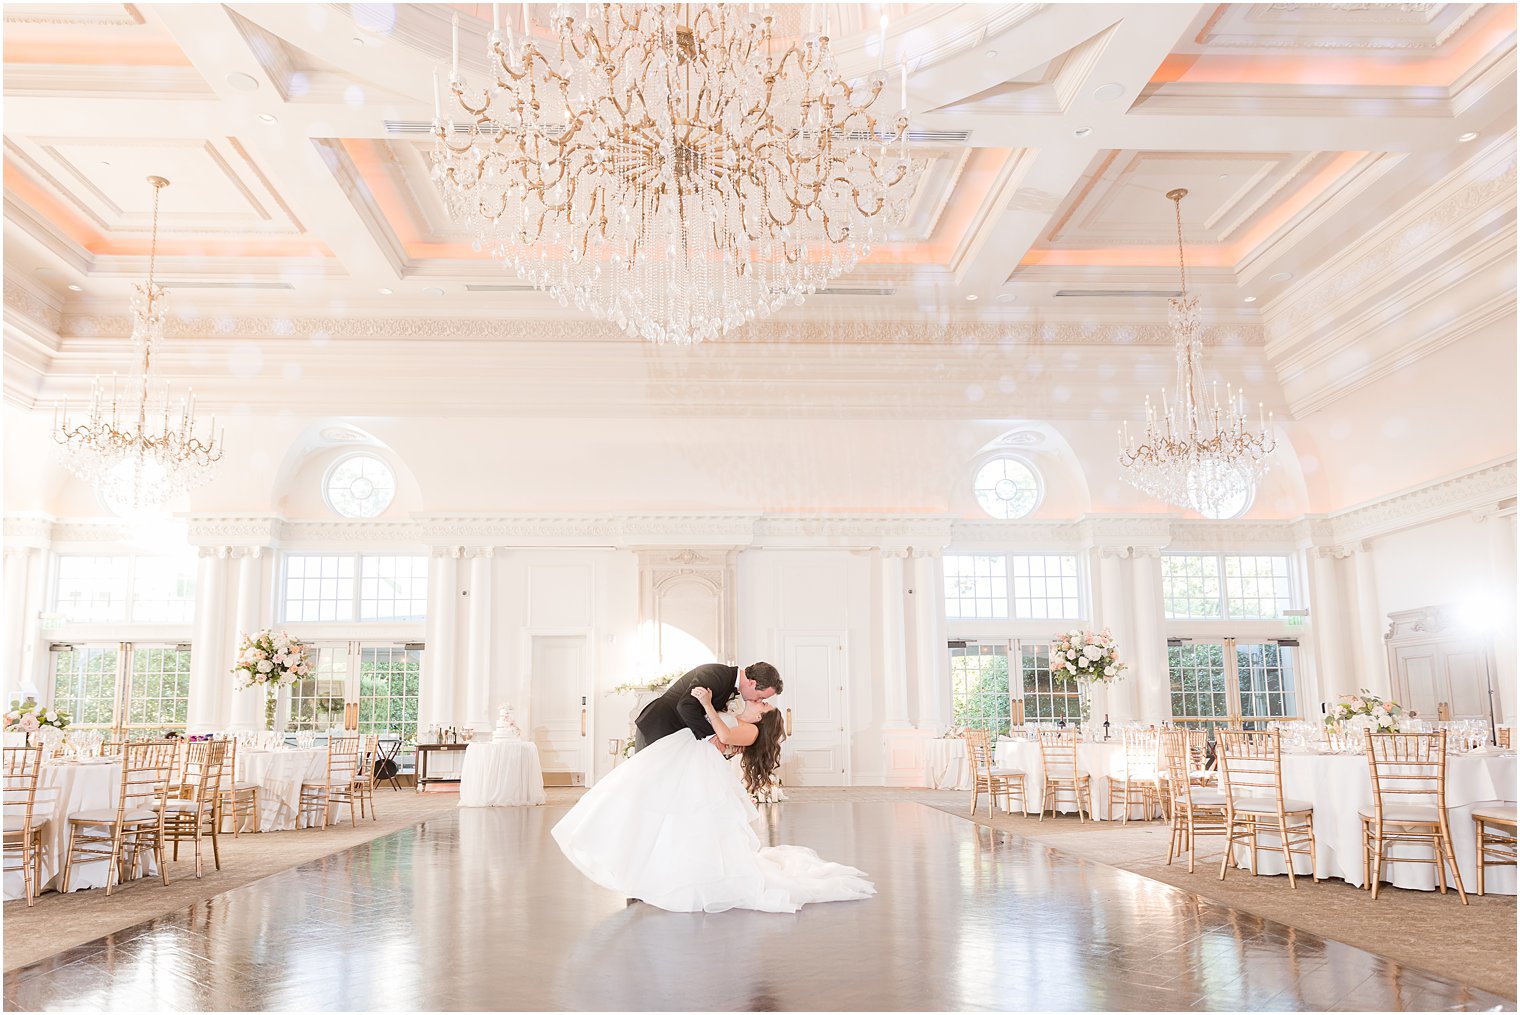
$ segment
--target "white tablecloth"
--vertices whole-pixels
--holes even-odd
[[[38,891],[48,888],[62,890],[61,877],[68,832],[67,815],[81,811],[116,808],[121,779],[120,760],[85,763],[49,763],[42,766],[33,814],[34,826],[46,821],[41,838],[41,859],[42,873]],[[84,863],[76,863],[71,873],[71,890],[105,886],[108,868],[103,859]],[[4,871],[3,898],[8,900],[24,898],[24,883],[20,869]],[[16,862],[18,855],[7,853],[6,864]]]
[[[958,738],[930,739],[925,746],[925,767],[924,771],[925,785],[932,789],[945,789],[968,790],[972,789],[972,777],[965,748],[965,739]]]
[[[1091,816],[1101,820],[1106,820],[1109,795],[1108,775],[1122,776],[1124,772],[1125,752],[1122,743],[1112,741],[1105,743],[1077,743],[1077,763],[1080,770],[1091,777]],[[997,767],[1019,770],[1025,772],[1026,813],[1039,812],[1044,788],[1043,768],[1038,741],[1016,739],[999,741],[994,755]],[[1056,811],[1074,814],[1077,810],[1073,794],[1064,790],[1059,796]],[[1115,811],[1115,819],[1122,817],[1122,812]],[[1137,806],[1132,816],[1139,817]]]
[[[519,740],[470,743],[465,753],[459,795],[459,807],[488,807],[538,805],[546,801],[539,756],[536,747],[532,742]]]
[[[1283,754],[1282,758],[1284,795],[1313,804],[1317,871],[1320,877],[1335,877],[1357,886],[1363,885],[1360,809],[1372,809],[1372,792],[1368,764],[1364,755]],[[1470,816],[1475,803],[1515,799],[1516,758],[1469,754],[1448,758],[1447,801],[1453,848],[1465,889],[1472,892],[1476,884],[1476,833]],[[1382,880],[1406,889],[1435,890],[1436,869],[1430,864],[1384,862]],[[1516,895],[1516,868],[1491,866],[1485,874],[1485,892]],[[1284,874],[1285,866],[1280,852],[1261,852],[1260,869],[1261,874]],[[1295,856],[1295,874],[1310,874],[1308,856]],[[1409,856],[1418,847],[1400,844],[1394,851]],[[1244,866],[1248,860],[1248,850],[1237,849],[1237,860]]]
[[[288,830],[309,825],[314,815],[299,816],[300,789],[303,782],[320,782],[326,777],[327,749],[320,748],[262,751],[239,749],[237,756],[237,781],[258,783],[259,832]],[[245,819],[242,831],[252,830],[251,819]]]

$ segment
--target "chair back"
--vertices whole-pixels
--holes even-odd
[[[377,762],[378,734],[366,734],[361,736],[360,745],[359,764],[356,773],[357,782],[367,785],[372,785],[374,781],[374,775]]]
[[[1380,821],[1384,811],[1391,808],[1434,806],[1441,817],[1446,813],[1445,792],[1447,761],[1447,732],[1443,731],[1422,733],[1372,733],[1365,736],[1365,750],[1368,759],[1375,811]]]
[[[227,742],[220,740],[190,742],[187,748],[180,794],[182,798],[196,801],[203,807],[214,803],[222,784],[227,754]]]
[[[148,809],[157,804],[161,809],[175,781],[178,767],[179,742],[171,740],[129,742],[122,746],[122,780],[118,803],[118,819],[127,810]]]
[[[993,757],[989,734],[985,730],[969,729],[963,733],[966,744],[967,753],[975,777],[985,779],[990,775]]]
[[[1362,730],[1350,728],[1335,730],[1324,727],[1324,740],[1328,748],[1335,753],[1361,753],[1364,749],[1365,738]]]
[[[43,751],[41,746],[4,747],[3,791],[4,828],[11,831],[28,831],[31,827]]]
[[[1078,775],[1076,734],[1074,730],[1054,730],[1039,733],[1039,742],[1043,774],[1046,781],[1055,780],[1074,781]]]
[[[329,785],[340,785],[352,783],[357,773],[360,762],[361,738],[356,734],[348,735],[333,735],[328,738],[327,776]]]
[[[1122,736],[1125,753],[1125,781],[1140,781],[1154,778],[1158,770],[1159,737],[1156,730],[1131,729],[1122,730]]]
[[[1215,732],[1221,783],[1228,800],[1240,797],[1276,797],[1280,810],[1283,802],[1280,751],[1280,734],[1274,730],[1221,729]]]

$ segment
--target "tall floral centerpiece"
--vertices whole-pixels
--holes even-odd
[[[1353,730],[1376,732],[1387,732],[1399,730],[1405,717],[1413,718],[1415,713],[1407,711],[1396,702],[1384,700],[1371,694],[1366,688],[1354,695],[1346,694],[1339,695],[1339,700],[1328,708],[1323,721],[1326,728],[1333,732]]]
[[[72,716],[62,709],[41,707],[34,699],[29,699],[24,702],[13,702],[12,708],[3,714],[3,726],[7,729],[17,728],[24,733],[29,743],[33,733],[44,727],[63,729],[70,723]]]
[[[1111,632],[1106,628],[1100,633],[1075,629],[1054,638],[1050,650],[1050,669],[1052,678],[1068,684],[1075,683],[1081,688],[1080,708],[1084,726],[1090,718],[1091,705],[1089,692],[1093,684],[1107,684],[1116,681],[1128,667],[1121,661]]]
[[[244,637],[238,651],[237,661],[232,672],[240,677],[238,685],[241,689],[274,687],[278,696],[275,717],[275,731],[284,732],[289,720],[289,687],[312,672],[312,662],[307,645],[284,632],[267,629]]]

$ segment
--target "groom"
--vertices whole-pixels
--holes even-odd
[[[760,701],[780,693],[784,687],[776,667],[764,662],[757,662],[744,667],[713,663],[696,667],[673,682],[662,695],[649,703],[636,719],[635,753],[655,741],[684,728],[700,739],[708,738],[714,732],[700,703],[690,693],[695,686],[703,686],[712,691],[712,704],[715,711],[722,712],[737,692],[746,701]]]

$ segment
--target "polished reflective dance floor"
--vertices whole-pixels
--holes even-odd
[[[439,1009],[960,1010],[1267,1009],[1419,1010],[1513,1008],[1513,1002],[1240,912],[1145,878],[1063,854],[919,804],[843,802],[791,802],[766,809],[771,841],[803,844],[870,873],[880,893],[871,900],[806,907],[800,914],[672,914],[616,897],[583,879],[561,856],[547,833],[566,805],[524,809],[464,810],[251,884],[5,976],[6,1009],[415,1010]]]

